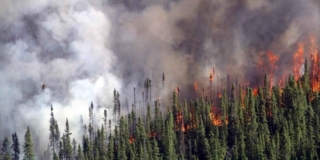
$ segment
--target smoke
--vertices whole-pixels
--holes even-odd
[[[81,114],[87,121],[88,109],[92,100],[94,102],[96,113],[96,119],[100,120],[103,114],[103,108],[109,108],[112,103],[112,93],[113,89],[120,89],[121,80],[112,71],[113,66],[117,63],[117,58],[109,47],[110,43],[109,38],[111,27],[111,23],[108,16],[88,2],[78,1],[67,1],[63,3],[39,0],[41,1],[25,1],[22,3],[8,2],[4,1],[0,7],[1,21],[5,22],[0,25],[1,34],[0,51],[1,55],[0,62],[0,89],[1,108],[0,119],[0,130],[1,137],[10,136],[12,132],[18,131],[21,143],[27,126],[31,128],[37,156],[41,156],[48,143],[50,111],[50,105],[53,104],[55,117],[58,121],[60,129],[60,133],[64,131],[66,118],[68,118],[72,132],[72,136],[80,140],[81,134],[81,127],[79,123]],[[42,93],[41,86],[44,82],[46,89]],[[98,108],[98,104],[102,107]]]
[[[252,85],[258,85],[265,73],[258,73],[257,68],[258,60],[262,57],[264,63],[269,63],[265,52],[270,51],[280,58],[276,64],[275,77],[280,77],[284,74],[292,73],[293,57],[299,42],[308,42],[309,36],[313,35],[317,38],[319,34],[318,26],[320,22],[319,13],[319,2],[311,0],[302,2],[297,0],[291,1],[287,0],[283,1],[261,0],[256,1],[248,0],[228,2],[224,1],[203,0],[159,1],[146,2],[141,0],[133,1],[127,1],[123,0],[112,3],[117,9],[111,12],[113,19],[112,38],[112,49],[122,63],[117,65],[116,69],[123,78],[125,87],[129,90],[133,88],[132,82],[140,81],[149,76],[149,71],[153,73],[155,84],[159,84],[163,70],[168,78],[170,86],[166,86],[167,92],[178,86],[182,87],[181,91],[190,92],[190,87],[195,81],[199,83],[201,88],[207,88],[209,81],[209,74],[214,66],[216,74],[214,82],[225,83],[228,74],[233,82],[236,78],[243,83],[248,82]],[[310,58],[309,54],[305,53],[305,57]],[[187,64],[189,58],[191,65]],[[185,93],[185,97],[191,93]],[[221,80],[216,79],[218,75]]]
[[[285,0],[281,1],[267,0],[245,0],[229,2],[221,0],[125,0],[120,1],[94,0],[90,1],[68,0],[64,1],[32,0],[18,1],[0,1],[0,31],[0,137],[9,136],[12,132],[17,131],[21,142],[27,126],[30,125],[38,157],[41,156],[48,144],[50,109],[53,104],[55,117],[58,121],[61,133],[65,127],[65,119],[68,118],[74,137],[78,139],[81,135],[79,121],[81,114],[88,123],[88,107],[91,101],[95,104],[95,111],[97,122],[101,123],[104,108],[111,114],[113,104],[112,97],[113,89],[120,91],[121,103],[127,97],[130,105],[133,101],[133,87],[137,88],[137,101],[141,101],[144,81],[148,77],[152,79],[152,99],[170,96],[174,88],[179,86],[186,97],[191,84],[196,81],[200,84],[200,88],[208,87],[209,72],[215,67],[216,75],[225,79],[227,74],[243,82],[257,83],[255,75],[259,75],[256,70],[257,60],[261,53],[271,51],[278,56],[276,75],[291,72],[292,62],[292,57],[300,41],[307,41],[309,36],[314,35],[318,41],[320,18],[320,3],[315,0]],[[164,91],[162,90],[161,79],[163,71],[166,78]],[[46,86],[45,92],[41,92],[41,86],[44,82]]]

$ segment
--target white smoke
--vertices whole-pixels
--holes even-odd
[[[58,121],[60,132],[64,133],[66,117],[68,118],[73,137],[80,142],[81,136],[80,116],[84,116],[84,122],[88,124],[88,110],[91,100],[95,106],[95,118],[101,124],[104,109],[110,109],[112,105],[113,89],[121,90],[121,81],[111,71],[117,60],[110,48],[109,37],[111,25],[108,17],[104,13],[85,1],[70,0],[61,2],[55,1],[37,0],[39,1],[1,1],[0,10],[1,30],[5,32],[1,37],[0,50],[0,106],[1,110],[0,117],[0,137],[9,136],[16,131],[19,136],[21,144],[23,143],[23,136],[29,124],[32,133],[37,157],[41,157],[48,144],[50,109],[50,105],[53,104],[55,117]],[[42,93],[41,88],[43,82],[47,88]]]

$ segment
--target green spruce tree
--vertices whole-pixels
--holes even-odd
[[[23,147],[24,151],[24,155],[23,160],[32,160],[36,159],[34,157],[34,148],[33,148],[34,146],[32,140],[30,130],[28,125],[24,138],[25,139]]]

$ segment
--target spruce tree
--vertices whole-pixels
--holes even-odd
[[[66,160],[71,160],[72,156],[72,149],[71,140],[70,136],[71,134],[69,126],[68,119],[66,119],[66,127],[65,132],[63,136],[64,148],[64,156]]]
[[[8,138],[9,137],[5,137],[5,138],[2,143],[2,149],[1,147],[2,155],[2,159],[5,160],[11,160],[10,147],[10,142]]]
[[[152,143],[152,152],[150,158],[151,159],[156,160],[160,160],[160,149],[159,151],[158,143],[155,138],[153,138]]]
[[[82,150],[80,144],[78,146],[77,153],[76,160],[84,160],[84,158]]]
[[[58,155],[57,155],[55,151],[53,154],[53,160],[60,160]]]
[[[254,148],[258,141],[257,131],[258,127],[256,111],[256,102],[252,94],[252,90],[250,89],[248,89],[248,100],[249,100],[247,108],[246,107],[248,114],[248,120],[246,126],[246,151],[248,159],[254,159],[257,157],[257,153],[255,149]]]
[[[235,146],[235,139],[238,134],[238,126],[237,128],[238,122],[238,118],[236,105],[235,98],[235,89],[234,85],[232,85],[231,94],[231,96],[229,105],[228,110],[228,136],[227,140],[228,144],[229,147],[233,147],[234,144]]]
[[[54,119],[53,108],[51,104],[51,117],[49,122],[50,124],[49,131],[50,131],[49,135],[50,145],[52,148],[52,152],[55,152],[55,146],[56,142],[55,138],[56,130],[55,128],[56,126],[55,122],[56,123],[55,117]]]
[[[109,143],[108,150],[107,155],[108,153],[108,159],[112,160],[113,159],[115,158],[114,151],[115,153],[114,148],[114,138],[111,134],[109,137]]]
[[[177,159],[176,155],[175,144],[175,139],[174,126],[174,122],[173,115],[171,111],[169,111],[168,115],[168,119],[166,123],[165,130],[165,134],[163,136],[165,146],[164,151],[164,159],[167,160]]]
[[[72,142],[73,154],[72,159],[75,159],[76,158],[77,148],[77,143],[75,139],[74,138]]]
[[[36,159],[34,157],[34,153],[33,144],[30,131],[29,127],[28,125],[24,138],[25,139],[23,147],[24,151],[24,155],[23,160],[32,160]]]
[[[16,132],[12,134],[12,143],[11,147],[13,151],[12,156],[12,160],[19,160],[20,154],[20,146],[18,137],[16,133]]]
[[[208,139],[206,138],[204,126],[202,121],[201,119],[200,124],[198,131],[199,138],[198,143],[198,147],[199,155],[198,155],[200,159],[212,159],[211,154],[210,150],[211,150]]]

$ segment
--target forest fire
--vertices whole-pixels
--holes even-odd
[[[213,81],[213,77],[211,72],[209,78],[210,82],[212,82]]]
[[[175,125],[176,123],[175,127],[176,125],[176,130],[179,131],[180,131],[181,128],[184,133],[186,130],[183,120],[183,114],[181,110],[180,109],[177,113],[176,120]]]
[[[295,81],[297,81],[301,75],[300,72],[300,70],[304,62],[303,56],[304,52],[304,45],[303,43],[299,43],[298,48],[298,49],[294,55],[294,60],[293,73]]]
[[[223,124],[221,119],[220,112],[219,108],[212,106],[210,113],[210,117],[212,121],[212,123],[216,126],[222,126]]]
[[[222,98],[222,94],[220,93],[218,93],[217,96],[219,99]]]
[[[252,91],[253,96],[257,96],[258,94],[258,88],[254,88]]]
[[[157,133],[156,135],[156,132],[150,132],[149,135],[149,137],[153,138],[156,137]]]
[[[194,82],[193,89],[194,87],[194,91],[196,91],[198,88],[198,83],[196,82]]]
[[[314,37],[310,37],[310,41],[311,45],[310,49],[311,65],[311,85],[312,91],[316,92],[320,91],[320,87],[319,76],[320,72],[319,68],[320,64],[319,65],[320,59],[320,58],[318,54],[318,49],[315,43],[315,39]]]
[[[279,60],[279,56],[275,55],[273,52],[269,51],[265,52],[261,52],[258,58],[258,60],[256,66],[257,70],[260,75],[267,74],[269,76],[270,82],[270,87],[272,87],[274,82],[275,70],[277,69],[277,65],[276,64]],[[266,59],[264,62],[263,59]]]
[[[176,87],[175,93],[176,92],[178,95],[180,92],[180,87]]]
[[[129,143],[131,144],[135,142],[135,138],[131,135],[129,137]]]
[[[270,80],[270,87],[272,87],[273,86],[274,76],[275,69],[277,69],[276,63],[279,59],[279,57],[274,54],[270,51],[267,52],[267,53],[270,65],[270,70],[269,74]]]
[[[282,75],[282,77],[279,81],[278,84],[282,89],[284,87],[285,83],[285,77],[286,76]]]

